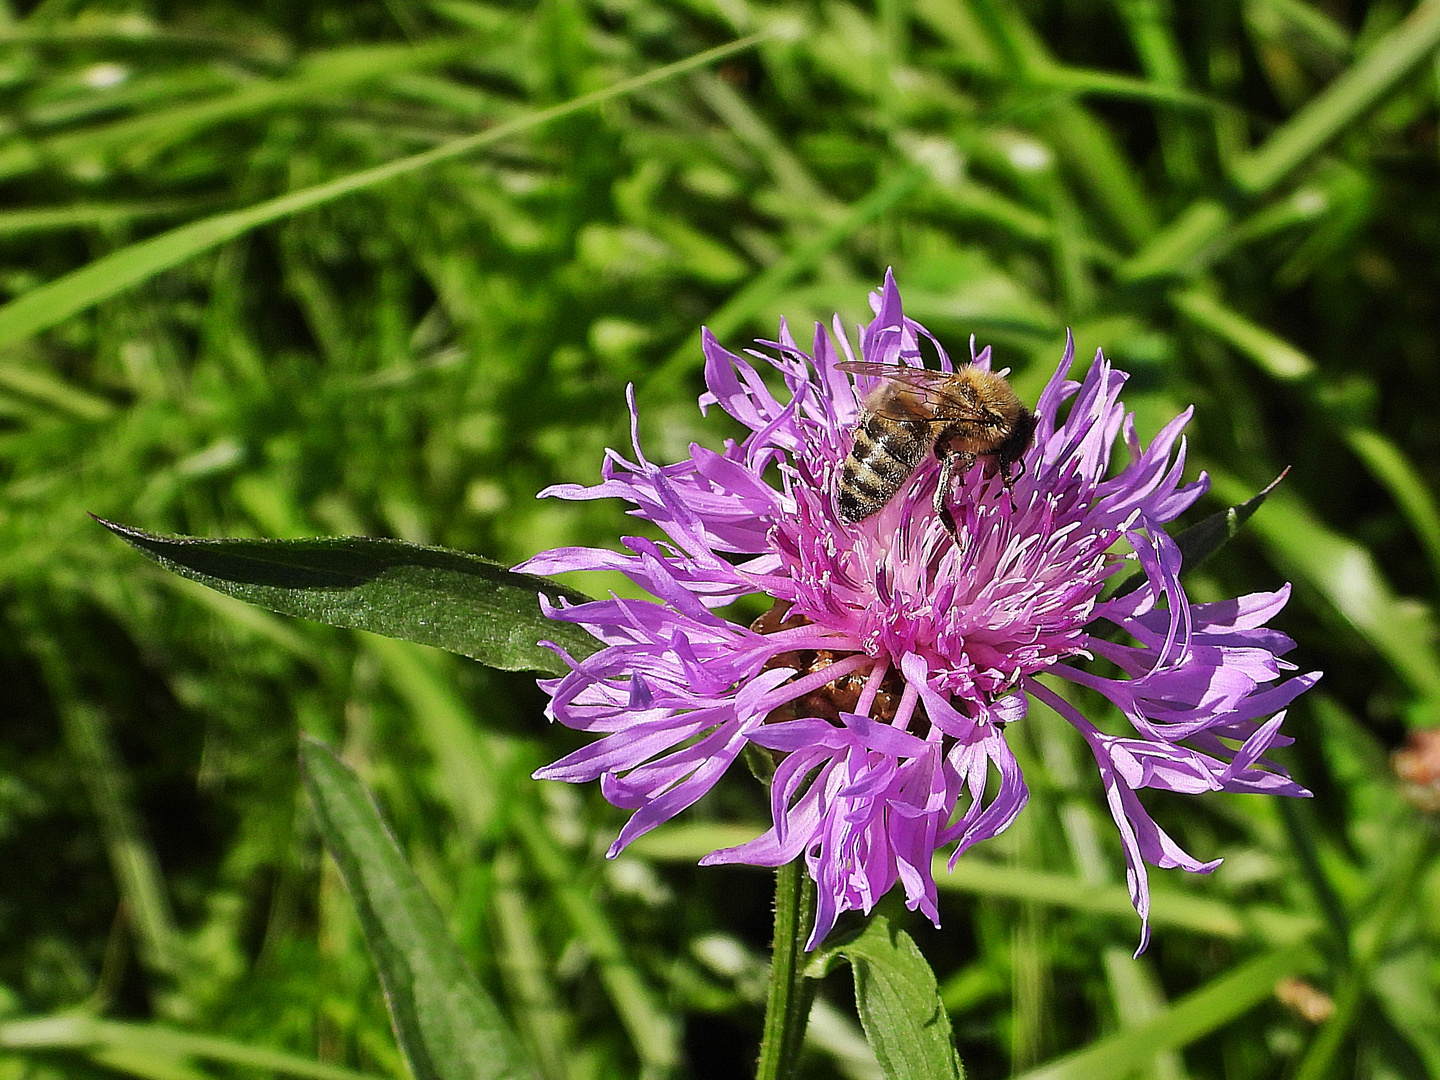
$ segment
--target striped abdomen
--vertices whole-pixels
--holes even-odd
[[[843,520],[854,524],[879,511],[894,495],[919,464],[932,445],[933,426],[924,422],[899,420],[866,412],[855,429],[853,445],[842,467],[837,489],[837,507]]]

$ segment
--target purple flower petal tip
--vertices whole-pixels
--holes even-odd
[[[1163,528],[1205,493],[1205,480],[1183,483],[1185,411],[1143,447],[1119,396],[1127,377],[1098,352],[1080,380],[1073,382],[1074,339],[1036,402],[1034,435],[1022,453],[981,455],[966,469],[943,472],[930,444],[916,466],[886,480],[886,458],[853,451],[867,393],[884,380],[839,369],[847,359],[922,368],[922,338],[939,351],[941,372],[957,370],[926,328],[906,317],[895,277],[888,272],[855,349],[839,327],[818,326],[808,354],[783,324],[770,354],[746,354],[774,369],[772,379],[704,331],[705,406],[716,404],[750,432],[718,453],[693,445],[688,459],[662,466],[648,460],[634,437],[631,459],[609,450],[598,486],[558,485],[545,493],[567,499],[620,498],[665,534],[668,544],[627,537],[625,553],[572,547],[539,553],[521,566],[538,574],[580,569],[619,569],[656,599],[545,605],[547,615],[585,626],[604,646],[545,683],[553,719],[596,735],[595,741],[534,775],[573,783],[599,779],[606,799],[634,812],[612,852],[701,799],[748,744],[775,756],[770,829],[745,845],[712,853],[701,862],[777,866],[802,857],[818,887],[814,946],[846,910],[866,911],[897,886],[910,907],[939,922],[932,857],[952,844],[953,857],[1008,828],[1029,797],[1005,730],[1023,721],[1032,698],[1070,721],[1094,755],[1104,796],[1118,828],[1144,947],[1149,938],[1147,866],[1215,869],[1185,852],[1146,812],[1138,792],[1243,791],[1307,795],[1269,756],[1290,741],[1281,731],[1284,710],[1319,674],[1282,678],[1291,641],[1266,625],[1288,599],[1288,590],[1192,605],[1179,578],[1182,556]],[[1057,690],[1057,679],[1096,692],[1113,703],[1102,728]],[[725,606],[752,593],[770,598],[771,610],[748,627],[725,618]],[[1128,562],[1113,553],[1128,546],[1143,583],[1122,596],[1105,597],[1105,584]],[[907,459],[906,433],[879,431],[878,438]],[[987,371],[992,359],[971,340],[971,362]],[[854,513],[856,489],[862,490],[871,513]],[[939,505],[934,495],[943,477],[950,485]],[[1111,465],[1117,440],[1128,460]]]

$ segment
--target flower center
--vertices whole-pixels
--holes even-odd
[[[820,718],[840,725],[840,713],[855,713],[867,680],[867,671],[848,670],[834,680],[789,701],[767,714],[766,723],[806,718]],[[761,669],[792,668],[797,672],[790,682],[821,671],[848,657],[856,655],[857,651],[801,649],[772,654]],[[867,713],[870,718],[882,722],[894,721],[904,691],[903,679],[897,668],[890,665]],[[750,629],[764,636],[810,624],[812,620],[800,614],[790,614],[790,601],[776,600],[770,609],[752,623]]]

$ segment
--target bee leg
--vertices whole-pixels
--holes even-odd
[[[1018,459],[1015,463],[1018,467],[1018,472],[1012,477],[1008,465],[1002,465],[1000,471],[1003,485],[1010,502],[1012,513],[1018,511],[1013,494],[1015,483],[1025,475],[1025,464],[1023,459]]]
[[[949,507],[950,496],[956,471],[962,474],[968,471],[975,461],[975,455],[967,452],[940,451],[937,447],[937,454],[940,458],[941,468],[940,475],[933,499],[934,509],[952,538],[958,540],[957,527]]]

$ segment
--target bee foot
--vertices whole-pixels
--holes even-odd
[[[938,507],[938,515],[942,523],[954,542],[958,543],[958,529],[952,513],[948,505],[942,505]]]

